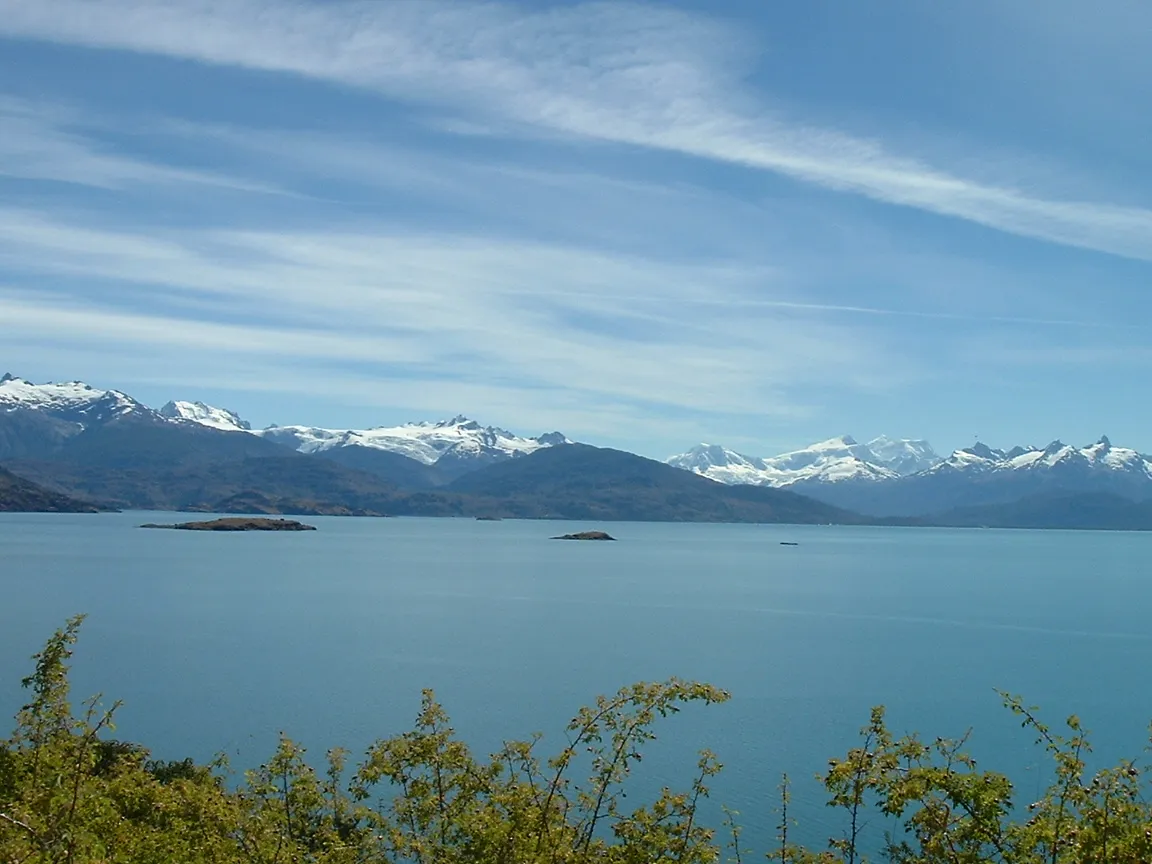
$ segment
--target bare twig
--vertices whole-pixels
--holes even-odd
[[[7,814],[0,812],[0,819],[1,819],[13,825],[21,828],[28,832],[31,836],[39,842],[39,836],[35,830],[28,824]]]

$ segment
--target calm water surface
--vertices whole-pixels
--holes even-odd
[[[810,777],[849,746],[872,704],[885,703],[896,730],[955,736],[974,726],[974,752],[1011,770],[1025,791],[1038,780],[1038,753],[996,697],[996,688],[1022,693],[1055,723],[1075,710],[1094,732],[1100,759],[1140,755],[1152,706],[1145,673],[1152,665],[1152,583],[1145,563],[1152,555],[1152,534],[649,524],[594,525],[511,521],[314,518],[319,531],[299,534],[209,534],[137,530],[139,522],[172,520],[172,513],[89,516],[0,514],[0,707],[8,718],[20,703],[19,679],[31,668],[27,658],[70,613],[89,613],[75,664],[77,691],[124,699],[117,735],[146,742],[167,759],[232,751],[244,767],[262,759],[282,728],[317,752],[337,744],[359,749],[376,737],[403,730],[415,714],[422,686],[434,688],[467,738],[481,749],[540,730],[559,749],[559,732],[576,707],[627,682],[678,675],[710,681],[733,691],[733,702],[668,720],[652,758],[643,764],[647,784],[687,781],[697,747],[710,745],[728,765],[716,796],[742,812],[748,839],[763,847],[776,821],[774,787],[783,770],[797,778],[796,807],[805,838],[816,841],[839,829]],[[550,543],[550,534],[605,527],[620,543]]]

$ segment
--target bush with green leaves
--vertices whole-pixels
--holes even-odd
[[[412,730],[374,743],[355,766],[342,749],[328,751],[324,770],[316,771],[303,748],[285,736],[268,762],[237,777],[222,758],[209,765],[152,759],[147,748],[111,739],[116,704],[105,710],[94,697],[74,711],[70,702],[69,663],[83,618],[77,616],[48,640],[23,684],[30,696],[10,737],[0,743],[0,863],[87,862],[255,862],[259,864],[405,862],[425,864],[549,864],[752,861],[753,853],[742,846],[737,811],[728,810],[720,827],[702,824],[700,806],[721,764],[705,749],[683,791],[664,790],[639,807],[624,807],[625,786],[657,721],[691,703],[721,704],[729,694],[708,685],[679,680],[631,685],[580,710],[568,725],[566,745],[550,759],[540,757],[541,738],[508,742],[488,758],[478,758],[456,735],[443,708],[427,690]],[[881,708],[874,709],[859,745],[831,762],[822,779],[831,806],[844,812],[844,832],[818,852],[794,844],[787,777],[781,785],[778,843],[758,856],[793,864],[855,864],[866,861],[860,830],[871,811],[901,826],[873,859],[915,864],[1152,862],[1152,806],[1144,800],[1144,770],[1129,762],[1089,775],[1084,762],[1089,743],[1077,717],[1069,718],[1064,736],[1048,728],[1018,698],[1005,697],[1006,703],[1052,757],[1052,784],[1035,802],[1019,802],[1006,775],[980,769],[964,751],[965,741],[892,736]]]
[[[104,711],[95,697],[74,712],[70,703],[69,662],[82,619],[77,616],[53,636],[36,656],[34,673],[23,681],[32,699],[17,715],[15,732],[0,747],[0,862],[348,862],[494,862],[675,861],[716,861],[712,831],[696,820],[698,805],[719,765],[710,753],[701,754],[694,779],[683,793],[666,790],[646,805],[625,811],[621,791],[657,719],[678,712],[686,703],[723,703],[729,695],[715,687],[677,680],[630,686],[579,711],[569,725],[567,746],[549,760],[537,755],[540,739],[509,742],[488,759],[478,759],[455,734],[443,709],[426,690],[413,730],[372,744],[359,765],[349,768],[344,750],[329,750],[325,772],[316,772],[302,747],[283,736],[271,760],[237,778],[222,759],[210,766],[152,760],[145,748],[109,739],[117,704]]]

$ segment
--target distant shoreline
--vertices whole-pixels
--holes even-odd
[[[1144,534],[1152,532],[1152,527],[1074,526],[1060,525],[964,525],[936,523],[923,520],[882,520],[866,523],[753,522],[747,521],[697,520],[609,519],[587,520],[569,517],[514,516],[480,520],[470,515],[437,515],[407,514],[395,516],[356,514],[332,514],[287,513],[277,514],[276,519],[293,517],[351,519],[420,519],[498,522],[524,522],[585,524],[591,521],[601,524],[745,525],[759,527],[886,529],[893,528],[968,531],[994,530],[999,531],[1102,532]],[[121,510],[107,510],[79,512],[36,510],[12,510],[0,511],[0,519],[6,515],[99,516],[152,513],[199,514],[215,518],[267,518],[262,514],[240,514],[206,513],[201,511],[140,509],[125,508]],[[137,526],[172,530],[176,525],[154,524]]]

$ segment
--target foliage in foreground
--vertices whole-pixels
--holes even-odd
[[[110,739],[115,706],[103,711],[94,697],[74,713],[69,701],[69,662],[82,618],[77,617],[48,641],[23,684],[32,699],[17,715],[15,732],[0,744],[0,862],[323,862],[327,864],[370,862],[565,864],[572,862],[740,862],[751,860],[732,810],[719,831],[698,821],[699,806],[721,765],[708,750],[701,753],[691,780],[684,791],[663,790],[654,800],[626,810],[624,786],[657,720],[690,703],[723,703],[729,694],[707,685],[682,681],[632,685],[579,711],[568,726],[567,745],[549,760],[537,755],[540,739],[509,742],[487,759],[477,758],[454,734],[445,712],[427,691],[413,730],[372,744],[359,764],[350,767],[342,750],[328,752],[326,772],[309,766],[303,748],[284,737],[269,762],[236,778],[222,761],[209,766],[152,760],[144,748]],[[1016,698],[1005,701],[1053,758],[1053,783],[1035,803],[1016,802],[1012,784],[1002,774],[980,770],[958,741],[892,737],[881,709],[874,709],[859,746],[831,762],[822,780],[831,805],[844,813],[844,832],[819,853],[792,844],[787,777],[782,785],[778,844],[766,858],[794,864],[863,863],[861,831],[870,813],[897,820],[903,829],[877,857],[898,862],[1039,864],[1152,861],[1152,806],[1143,800],[1143,770],[1130,762],[1087,776],[1084,759],[1089,744],[1077,718],[1069,718],[1067,735],[1055,734]]]

